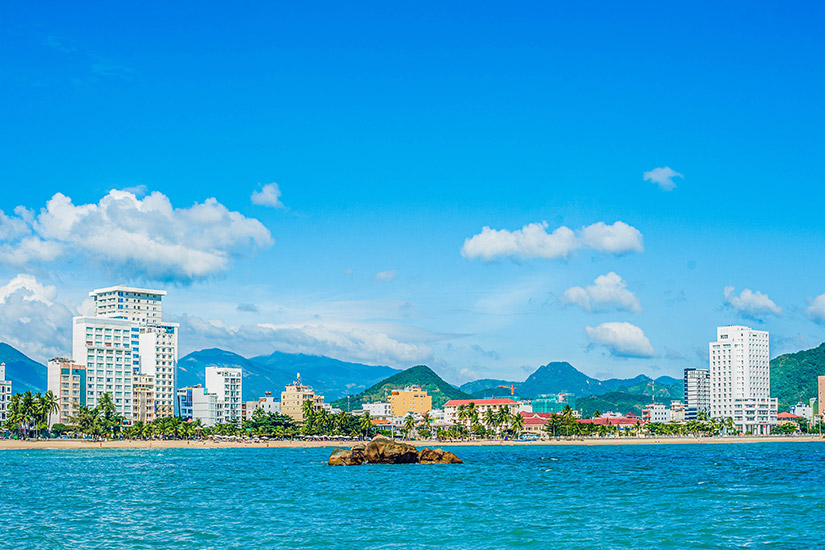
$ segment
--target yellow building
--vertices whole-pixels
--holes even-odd
[[[135,375],[133,378],[133,420],[145,423],[149,423],[155,420],[157,411],[155,396],[155,377],[150,375]]]
[[[406,416],[408,413],[419,414],[423,414],[432,410],[432,397],[428,395],[427,391],[418,386],[410,386],[400,390],[393,390],[387,399],[391,406],[393,416],[400,417]]]
[[[56,358],[48,361],[47,372],[47,378],[48,390],[52,391],[59,405],[59,409],[49,415],[48,423],[50,427],[57,423],[68,424],[72,423],[79,410],[80,406],[86,406],[86,367],[65,358]]]
[[[305,401],[309,401],[313,403],[313,410],[319,410],[324,408],[324,398],[315,394],[313,388],[301,384],[300,373],[298,373],[296,381],[292,384],[286,386],[285,391],[281,393],[281,414],[288,416],[297,422],[304,422],[303,405]]]

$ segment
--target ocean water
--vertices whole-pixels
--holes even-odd
[[[328,449],[184,449],[166,450],[0,451],[0,548],[399,548],[825,548],[825,442],[799,443],[594,446],[455,447],[465,465],[380,465],[352,467],[327,467]]]

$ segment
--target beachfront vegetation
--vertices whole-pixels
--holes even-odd
[[[48,391],[43,394],[28,392],[11,395],[7,411],[7,419],[2,427],[17,434],[20,438],[37,437],[48,433],[48,416],[59,411],[59,405],[52,391]]]

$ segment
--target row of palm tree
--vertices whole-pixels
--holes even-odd
[[[42,394],[29,391],[12,395],[7,408],[7,418],[2,427],[12,432],[17,432],[19,437],[23,438],[32,437],[38,437],[48,430],[49,420],[50,415],[59,411],[58,401],[53,392],[50,390]]]
[[[458,420],[468,428],[468,433],[478,437],[502,437],[506,435],[519,435],[523,428],[523,417],[519,414],[512,414],[508,407],[500,407],[497,411],[487,407],[483,414],[479,414],[479,408],[471,401],[468,405],[458,405],[457,412]]]

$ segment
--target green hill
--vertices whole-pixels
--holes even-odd
[[[817,396],[817,377],[825,374],[825,342],[814,348],[780,356],[770,361],[771,371],[771,395],[778,398],[780,411],[787,411],[789,407],[801,401],[806,403],[809,399]]]
[[[339,399],[333,402],[332,406],[347,410],[359,409],[364,402],[386,401],[387,397],[393,389],[402,389],[408,386],[417,385],[426,390],[433,399],[433,408],[442,408],[445,403],[452,399],[468,399],[472,397],[447,383],[428,367],[423,365],[418,365],[405,370],[382,381],[357,394]]]

